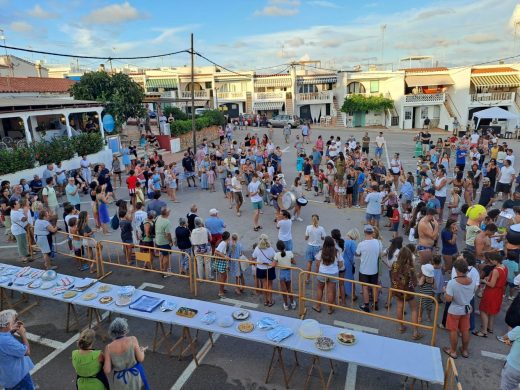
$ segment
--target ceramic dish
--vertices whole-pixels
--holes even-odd
[[[315,347],[323,351],[328,351],[333,349],[335,344],[333,340],[331,338],[327,337],[318,337],[315,342]]]
[[[18,286],[24,286],[30,283],[33,280],[29,277],[20,277],[15,279],[14,284]]]
[[[337,335],[337,340],[340,344],[348,346],[355,345],[358,341],[356,337],[352,334],[348,332],[342,332]]]
[[[16,273],[17,271],[17,269],[13,268],[8,268],[4,270],[2,274],[5,276],[10,275],[12,275]]]
[[[4,276],[0,276],[0,283],[4,283],[9,282],[12,278],[12,276],[10,275],[2,275]]]
[[[115,303],[118,306],[127,306],[131,304],[132,298],[129,296],[120,296],[116,298]]]
[[[112,288],[112,286],[105,284],[103,284],[99,286],[97,291],[100,293],[105,293],[111,290]]]
[[[112,302],[113,300],[114,299],[110,296],[104,296],[100,298],[99,301],[102,304],[108,304]]]
[[[236,329],[241,332],[244,333],[249,333],[253,331],[255,327],[255,325],[251,322],[243,322],[239,324]]]
[[[56,271],[52,270],[48,270],[43,273],[41,277],[42,280],[47,281],[54,280],[57,276],[57,275]]]
[[[73,291],[67,291],[63,294],[63,298],[68,299],[74,298],[77,294],[77,292]]]
[[[93,292],[85,294],[82,297],[83,300],[88,301],[95,299],[97,297],[97,293]]]
[[[50,289],[56,286],[56,283],[53,281],[44,281],[41,286],[40,288],[44,290]]]
[[[42,286],[43,282],[41,279],[38,279],[34,280],[30,283],[29,283],[28,287],[34,289],[38,288]]]
[[[232,318],[230,317],[225,316],[217,320],[217,324],[221,327],[227,328],[232,326],[234,322]]]
[[[240,309],[241,310],[237,310],[232,313],[232,317],[236,320],[243,321],[241,320],[245,320],[250,317],[250,313],[248,310]]]
[[[184,307],[180,307],[177,311],[176,313],[177,315],[189,318],[195,317],[194,316],[199,312],[195,309]]]

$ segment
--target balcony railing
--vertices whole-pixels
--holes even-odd
[[[271,100],[269,101],[276,100],[285,100],[286,93],[282,91],[278,91],[280,92],[259,92],[254,94],[254,98],[256,101],[263,100]]]
[[[345,96],[348,98],[349,98],[355,95],[361,95],[365,97],[376,96],[382,96],[386,98],[391,98],[391,97],[390,93],[372,92],[373,93],[367,92],[360,92],[358,93],[349,93]]]
[[[165,98],[177,98],[178,95],[176,94],[179,92],[175,91],[165,91],[161,93],[161,96]]]
[[[244,92],[218,92],[217,95],[218,99],[221,100],[231,100],[236,99],[245,100],[246,98],[246,93]]]
[[[471,102],[489,102],[493,101],[510,102],[514,101],[515,96],[515,92],[492,92],[488,93],[479,93],[471,94]]]
[[[209,90],[196,90],[198,91],[194,91],[194,99],[202,99],[204,100],[209,99]],[[182,91],[181,94],[181,99],[191,99],[192,92],[190,91]]]
[[[332,91],[319,91],[321,92],[302,93],[298,93],[295,98],[299,101],[306,102],[314,102],[316,101],[331,102],[333,98],[333,94]]]
[[[445,99],[445,93],[438,93],[434,94],[424,94],[406,95],[405,98],[405,103],[422,103],[433,104],[437,103],[440,104],[444,103]]]

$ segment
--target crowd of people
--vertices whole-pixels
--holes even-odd
[[[494,333],[495,316],[506,308],[502,301],[513,301],[508,311],[520,310],[517,294],[520,242],[509,229],[520,221],[520,177],[514,169],[515,157],[512,148],[492,134],[474,133],[435,142],[427,129],[416,136],[416,170],[405,171],[398,152],[385,164],[382,158],[387,147],[382,131],[372,140],[368,132],[360,139],[331,136],[327,141],[319,134],[312,143],[310,125],[303,125],[300,134],[293,136],[288,128],[282,130],[285,143],[293,141],[297,160],[289,162],[280,145],[275,144],[272,135],[222,128],[217,142],[203,141],[196,151],[188,149],[179,163],[166,164],[158,152],[138,159],[134,147],[123,148],[121,160],[116,156],[110,170],[102,164],[94,166],[84,157],[78,170],[64,173],[59,164],[47,166],[42,177],[14,185],[3,181],[0,202],[6,234],[17,242],[22,262],[28,262],[26,224],[34,224],[35,241],[44,256],[46,269],[52,268],[53,246],[51,236],[57,231],[58,196],[64,193],[64,227],[71,235],[71,250],[80,255],[92,256],[88,243],[98,232],[107,234],[109,227],[120,231],[128,265],[134,261],[134,251],[159,251],[159,268],[165,278],[172,269],[169,249],[174,248],[196,257],[197,277],[235,283],[235,294],[241,294],[246,282],[244,260],[251,260],[255,287],[261,288],[265,307],[274,306],[273,281],[278,279],[285,310],[296,309],[296,303],[291,295],[291,268],[295,266],[298,253],[303,253],[307,270],[317,272],[316,302],[312,310],[321,312],[323,300],[329,314],[334,313],[335,304],[345,305],[362,297],[359,308],[365,312],[380,311],[381,285],[398,290],[387,296],[385,308],[396,305],[396,316],[403,320],[404,306],[409,307],[412,324],[433,322],[434,299],[444,304],[440,327],[450,331],[450,345],[442,350],[452,358],[469,357],[470,334],[484,338]],[[252,207],[251,228],[260,235],[253,248],[246,248],[238,233],[229,232],[218,209],[211,208],[206,219],[198,215],[198,206],[194,203],[173,230],[168,203],[162,199],[165,193],[170,202],[177,202],[176,190],[182,186],[218,193],[225,198],[228,207],[241,219],[244,201],[247,197]],[[318,213],[313,214],[305,230],[306,248],[293,248],[292,224],[303,222],[302,209],[311,197],[339,208],[365,208],[365,223],[357,229],[353,227],[343,234],[341,224],[329,232],[321,225]],[[512,352],[503,373],[503,382],[520,376],[519,354]],[[519,315],[514,313],[506,322],[513,331],[497,337],[499,341],[508,343],[518,337]],[[128,188],[129,201],[116,200],[114,184]],[[278,228],[275,242],[262,230],[267,220]],[[90,195],[92,207],[87,211],[81,209],[80,192]],[[291,181],[284,170],[290,164],[295,164],[297,173]],[[386,228],[393,235],[388,248],[384,246],[382,236]],[[107,205],[115,200],[119,211],[110,218]],[[288,193],[293,194],[290,211],[281,199]],[[188,274],[190,265],[186,259],[181,262],[179,272]],[[411,338],[418,341],[423,336],[414,325]],[[337,279],[355,280],[356,275],[363,287]],[[217,296],[224,297],[226,292],[222,283]],[[407,333],[407,327],[399,323],[398,332]],[[78,260],[78,267],[86,271],[89,266]],[[95,227],[89,227],[89,216],[94,217]],[[417,299],[415,292],[428,296]],[[476,322],[477,313],[480,317],[480,327]],[[459,333],[463,344],[458,348]]]

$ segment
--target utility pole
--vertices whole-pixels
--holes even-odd
[[[193,153],[197,152],[196,132],[195,119],[194,96],[194,37],[192,32],[191,34],[191,89],[190,87],[191,93],[191,114],[192,126],[193,148]]]
[[[385,34],[387,26],[388,25],[384,24],[382,25],[381,26],[381,32],[382,36],[381,41],[381,54],[380,63],[383,64],[384,64],[384,44]]]

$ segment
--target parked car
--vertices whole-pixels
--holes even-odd
[[[300,125],[300,121],[298,117],[294,115],[286,115],[282,114],[276,116],[269,120],[268,121],[268,126],[269,124],[275,127],[283,127],[288,124],[293,128],[294,128]]]

